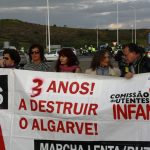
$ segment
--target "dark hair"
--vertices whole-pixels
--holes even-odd
[[[29,56],[30,63],[32,61],[31,52],[32,54],[32,49],[37,48],[39,49],[41,61],[45,61],[44,53],[44,49],[43,46],[42,46],[39,44],[35,44],[31,45],[31,47],[29,49],[29,54],[28,52]]]
[[[115,56],[114,57],[115,61],[121,61],[123,56],[123,51],[122,50],[118,50]]]
[[[126,49],[124,48],[128,47],[130,52],[134,52],[138,54],[143,54],[144,52],[144,48],[140,47],[136,44],[132,43],[128,43],[130,44],[126,44],[122,46],[122,49]]]
[[[95,53],[91,62],[91,66],[90,66],[92,70],[94,70],[98,67],[100,66],[100,60],[101,62],[104,58],[104,56],[107,52],[111,57],[109,50],[105,49],[98,51]],[[112,67],[111,63],[110,62],[110,67]]]
[[[6,48],[8,49],[4,49],[3,54],[4,57],[4,54],[9,54],[10,58],[13,60],[14,60],[15,65],[17,66],[19,63],[21,59],[21,58],[18,51],[17,50]]]
[[[60,60],[60,56],[66,56],[68,59],[67,65],[70,66],[79,65],[79,62],[77,56],[76,56],[71,48],[62,48],[59,52],[59,56],[55,67],[57,72],[59,72],[59,68],[61,64]]]

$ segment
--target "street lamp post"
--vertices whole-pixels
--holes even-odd
[[[134,11],[134,27],[135,33],[134,31],[135,36],[134,34],[135,40],[135,45],[136,43],[136,37],[137,39],[136,34],[136,8],[132,6],[130,6]]]
[[[132,44],[133,42],[133,25],[131,25],[131,33],[132,31],[131,35],[132,39]]]
[[[48,31],[47,29],[48,35],[48,50],[50,53],[50,25],[49,12],[49,0],[47,0],[47,20],[48,22],[47,27]]]
[[[98,32],[99,28],[98,24],[97,27],[97,48],[98,50],[99,41],[98,43],[99,37]]]
[[[117,1],[117,45],[119,45],[119,37],[118,24],[118,0]]]

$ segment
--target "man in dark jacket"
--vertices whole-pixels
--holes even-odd
[[[131,44],[127,44],[123,46],[123,53],[127,64],[128,63],[131,71],[132,69],[132,71],[126,73],[125,76],[126,78],[130,78],[133,77],[134,74],[137,74],[150,72],[150,58],[148,58],[148,57],[144,55],[144,48],[137,46],[136,44],[130,43]]]

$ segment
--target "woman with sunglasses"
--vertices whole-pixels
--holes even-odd
[[[18,66],[21,59],[19,54],[17,50],[11,49],[7,48],[9,49],[5,49],[3,52],[3,58],[0,63],[0,66],[3,68],[17,68],[18,70],[19,66]]]
[[[119,76],[121,75],[120,71],[118,67],[114,67],[111,62],[111,56],[109,50],[105,49],[103,50],[97,51],[94,55],[93,59],[92,60],[90,69],[87,69],[85,72],[85,73],[90,74],[96,75],[111,76]]]
[[[45,61],[44,53],[44,49],[41,45],[37,44],[32,45],[29,49],[29,63],[28,63],[24,66],[24,70],[28,70],[41,71],[50,71],[50,66],[48,66],[48,65]]]

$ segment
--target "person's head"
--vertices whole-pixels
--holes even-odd
[[[125,59],[127,63],[132,63],[136,61],[143,53],[144,52],[143,48],[139,47],[135,44],[134,43],[130,43],[130,44],[123,45],[122,49],[123,47],[123,52]]]
[[[110,57],[110,52],[106,49],[98,51],[94,54],[91,64],[91,68],[94,70],[98,67],[109,67],[110,66],[111,68]]]
[[[56,70],[58,71],[59,70],[59,66],[62,65],[70,66],[79,65],[79,62],[77,57],[74,53],[71,48],[63,48],[59,51],[59,55],[56,65]]]
[[[32,45],[29,49],[29,58],[30,62],[35,62],[39,63],[45,60],[44,53],[44,49],[41,45],[37,44]]]
[[[5,67],[11,68],[14,67],[18,66],[19,63],[21,59],[19,54],[17,50],[11,49],[5,49],[3,52],[4,66]]]

